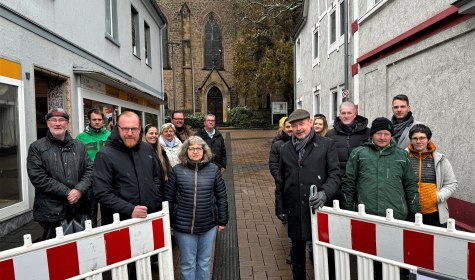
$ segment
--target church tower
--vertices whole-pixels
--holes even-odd
[[[169,111],[180,110],[188,114],[195,112],[200,112],[204,114],[210,113],[216,115],[217,123],[226,122],[228,110],[238,104],[233,83],[232,71],[233,55],[233,43],[236,37],[236,24],[233,11],[233,0],[193,0],[189,1],[169,0],[156,0],[166,18],[168,23],[163,39],[164,63],[164,83],[167,102]]]

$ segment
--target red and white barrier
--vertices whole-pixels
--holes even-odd
[[[475,234],[455,230],[455,223],[454,219],[449,219],[447,229],[430,226],[422,224],[422,215],[416,213],[416,222],[412,223],[393,219],[392,210],[388,208],[386,217],[382,217],[365,214],[363,205],[359,205],[359,212],[348,211],[339,209],[338,201],[334,201],[334,208],[324,207],[312,216],[312,228],[314,245],[324,246],[336,249],[342,248],[344,252],[361,252],[370,259],[383,262],[388,261],[399,263],[399,267],[410,269],[424,268],[440,274],[463,279],[475,280]],[[370,264],[364,263],[358,264],[358,270],[368,268],[372,273],[372,260]],[[350,268],[343,256],[343,262],[336,261],[337,266],[342,264],[344,272]],[[314,254],[315,259],[326,257],[317,253],[323,251],[317,247]],[[321,267],[316,266],[316,274]]]
[[[108,270],[112,270],[113,280],[127,274],[126,264],[137,261],[137,279],[151,279],[150,264],[150,256],[158,253],[160,279],[173,279],[174,275],[168,206],[168,202],[164,202],[162,211],[148,215],[146,219],[131,219],[120,222],[118,214],[115,214],[113,224],[92,229],[90,221],[86,221],[86,231],[64,236],[61,228],[57,228],[57,238],[33,244],[31,244],[31,235],[25,235],[25,246],[0,252],[0,279],[13,279],[17,280],[28,279],[85,279],[102,279],[101,273]]]

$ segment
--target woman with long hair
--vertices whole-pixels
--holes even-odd
[[[323,137],[329,132],[327,120],[325,115],[321,114],[316,114],[314,117],[314,130],[316,134],[321,136]]]
[[[171,167],[165,152],[162,149],[158,142],[159,135],[157,126],[151,124],[147,124],[144,128],[143,141],[151,145],[157,154],[162,170],[162,179],[163,185],[162,184],[163,190],[168,179],[168,176],[171,171]]]

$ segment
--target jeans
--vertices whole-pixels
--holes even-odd
[[[217,227],[214,227],[207,232],[200,234],[190,234],[174,231],[174,235],[180,251],[180,279],[185,280],[210,280],[210,261],[212,253],[213,244],[217,231]]]

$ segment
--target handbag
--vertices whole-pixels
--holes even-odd
[[[74,208],[73,209],[73,217],[72,219],[68,219],[66,218],[62,221],[60,225],[63,229],[63,234],[66,235],[83,231],[85,230],[85,222],[87,219],[87,215],[85,214],[80,214],[76,212]]]

